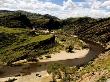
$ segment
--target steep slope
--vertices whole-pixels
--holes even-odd
[[[20,59],[31,58],[37,57],[38,56],[44,53],[47,53],[49,48],[52,47],[52,46],[55,42],[55,37],[52,35],[48,34],[44,35],[40,35],[32,34],[33,31],[24,29],[16,28],[12,28],[0,27],[0,60],[1,62],[9,64]]]
[[[71,22],[66,24],[68,25],[65,25],[65,30],[66,28],[65,32],[67,30],[68,33],[74,34],[78,36],[78,37],[82,39],[91,41],[97,43],[98,43],[104,46],[105,48],[109,45],[110,41],[110,18],[98,19],[94,19],[86,17],[84,18],[78,18],[77,20],[73,18],[72,20],[72,17],[70,21],[70,19],[65,21],[69,21]]]

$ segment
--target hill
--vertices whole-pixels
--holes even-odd
[[[91,17],[74,18],[70,18],[62,20],[57,18],[58,17],[51,16],[47,14],[45,15],[38,14],[22,11],[13,11],[1,10],[0,13],[0,63],[4,63],[8,65],[9,65],[14,62],[22,59],[33,60],[39,56],[43,54],[49,53],[49,50],[54,47],[56,48],[54,44],[55,44],[56,40],[60,46],[61,47],[53,50],[52,52],[61,48],[66,48],[67,50],[68,51],[73,49],[83,49],[78,47],[84,47],[88,48],[88,46],[84,46],[83,41],[87,42],[88,41],[92,43],[100,45],[105,51],[109,51],[101,55],[99,54],[98,53],[99,57],[89,62],[86,65],[74,67],[63,66],[63,69],[61,65],[61,71],[59,65],[52,64],[54,69],[53,70],[51,65],[52,72],[54,72],[57,76],[56,72],[64,72],[64,77],[66,78],[61,78],[65,81],[72,81],[81,82],[81,80],[85,82],[88,77],[93,78],[92,80],[96,77],[96,81],[99,80],[98,82],[102,81],[104,78],[104,81],[108,79],[110,75],[110,55],[109,57],[110,51],[109,53],[110,47],[110,18],[97,19],[89,18]],[[40,29],[46,29],[55,31],[55,33],[56,37],[49,33],[47,34],[37,32],[39,31],[43,31]],[[97,52],[93,52],[94,55]],[[34,28],[37,30],[32,30]],[[93,49],[96,51],[98,50]],[[45,31],[47,30],[42,30]],[[96,47],[99,48],[101,47]],[[102,49],[97,49],[100,50]]]
[[[33,13],[22,11],[18,10],[20,11],[15,11],[1,10],[0,13],[0,26],[4,26],[13,28],[17,27],[17,28],[21,27],[19,28],[32,28],[30,29],[35,28],[47,28],[51,30],[52,29],[58,29],[61,25],[61,24],[60,20],[56,17],[49,15],[48,14],[44,15]]]
[[[65,25],[64,26],[65,31],[67,31],[67,33],[73,34],[77,35],[80,39],[91,41],[99,44],[105,47],[105,48],[109,45],[110,41],[110,18],[99,19],[95,19],[87,17],[83,17],[85,18],[72,18],[64,20]]]
[[[44,53],[47,53],[49,48],[53,47],[52,46],[55,42],[55,37],[53,35],[47,34],[43,35],[45,34],[41,35],[41,34],[38,35],[34,34],[34,32],[30,30],[26,29],[18,28],[12,28],[0,27],[0,62],[7,63],[5,64],[10,64],[15,61],[22,59],[31,58],[35,58],[33,57],[39,56]]]
[[[68,35],[77,35],[78,37],[79,38],[83,40],[89,41],[100,44],[101,45],[107,49],[109,50],[110,38],[110,18],[97,19],[89,18],[91,17],[74,18],[70,18],[62,20],[57,18],[57,17],[52,16],[47,14],[45,15],[37,14],[24,11],[15,11],[1,10],[0,13],[0,26],[5,26],[1,28],[0,27],[1,33],[3,30],[3,28],[8,30],[10,28],[6,28],[4,27],[17,28],[30,28],[28,29],[24,29],[26,30],[33,29],[31,28],[40,29],[50,29],[48,30],[57,29],[62,29],[64,30],[62,34]],[[9,36],[13,37],[14,36],[7,34],[9,35],[4,34],[4,32],[0,34],[2,35],[0,36],[6,36],[5,38]],[[5,39],[1,38],[2,42],[5,41],[3,40]],[[3,46],[4,45],[0,45],[2,48]],[[11,39],[14,41],[13,39],[16,39],[14,38]],[[58,36],[62,35],[61,34],[59,35]],[[14,32],[13,30],[12,32]]]

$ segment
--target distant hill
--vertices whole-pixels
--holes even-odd
[[[17,11],[12,11],[4,10],[0,10],[0,26],[10,27],[13,28],[17,28],[15,27],[20,28],[46,28],[51,30],[52,29],[57,29],[61,27],[61,21],[56,17],[49,15],[48,14],[44,15],[33,13],[28,12],[24,11],[19,11],[21,10]]]

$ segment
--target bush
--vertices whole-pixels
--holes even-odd
[[[26,59],[28,60],[26,61],[31,62],[38,62],[38,60],[37,59],[33,57],[30,57]]]
[[[73,47],[71,45],[67,47],[66,46],[66,51],[71,53],[72,51],[73,53],[72,49],[73,51]]]
[[[18,80],[14,78],[12,79],[9,78],[8,81],[4,81],[7,82],[15,82],[13,81]]]
[[[49,64],[47,71],[49,74],[52,74],[52,77],[53,81],[51,82],[56,82],[56,79],[61,79],[62,78],[61,75],[61,70],[59,70],[65,67],[61,64],[55,63],[50,65]]]
[[[48,73],[52,75],[52,77],[53,81],[51,82],[56,82],[57,79],[61,79],[62,82],[69,82],[74,80],[71,78],[75,78],[75,79],[78,77],[74,76],[78,74],[76,73],[78,70],[79,69],[75,66],[72,67],[72,68],[68,66],[62,65],[64,64],[55,63],[50,65],[49,64],[47,71]]]
[[[51,55],[46,55],[48,56],[44,56],[47,58],[51,58]]]

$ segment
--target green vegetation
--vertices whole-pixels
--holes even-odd
[[[58,31],[57,41],[64,47],[62,48],[68,48],[71,44],[71,48],[72,47],[76,49],[78,49],[74,47],[78,46],[81,48],[88,48],[88,45],[87,45],[78,39],[79,38],[89,41],[93,42],[98,43],[103,46],[106,47],[105,45],[109,43],[110,41],[110,34],[109,36],[110,30],[110,18],[100,19],[96,20],[98,19],[94,19],[87,17],[83,17],[85,18],[72,18],[64,20],[63,21],[64,24],[63,25],[64,28],[59,30]],[[72,81],[75,82],[76,82],[82,78],[83,79],[85,79],[84,76],[88,76],[87,75],[92,77],[96,73],[102,74],[101,78],[100,76],[99,76],[96,81],[100,82],[104,82],[105,81],[109,78],[110,78],[110,57],[109,55],[106,55],[102,56],[98,58],[94,61],[90,61],[87,65],[77,67],[78,69],[73,72],[73,70],[68,74],[67,72],[66,76],[68,77],[72,77],[68,79],[71,81],[67,81],[69,80],[65,81],[68,82]],[[51,67],[52,70],[54,75],[54,71],[57,69],[53,67],[56,65],[52,65],[52,68],[50,65],[49,71]],[[65,66],[65,68],[67,67],[69,71],[70,69],[71,71],[71,67],[70,67]],[[78,36],[78,38],[73,36],[75,35],[74,34]],[[59,70],[61,68],[63,68],[58,66]],[[56,80],[58,78],[52,78]],[[56,73],[55,76],[57,76],[56,74],[58,73]],[[62,72],[62,70],[59,71]],[[64,79],[62,78],[61,78],[62,80]],[[67,45],[69,46],[64,46]]]
[[[16,28],[8,28],[0,27],[0,48],[1,46],[0,51],[0,60],[5,63],[10,63],[17,60],[27,57],[35,56],[39,56],[39,55],[47,52],[49,47],[48,43],[49,44],[47,41],[49,41],[49,39],[50,39],[54,36],[47,34],[49,35],[40,35],[34,36],[30,35],[30,33],[31,31],[23,29],[18,28],[14,29]],[[53,38],[53,42],[54,44],[54,40]],[[46,46],[43,46],[44,45]]]
[[[80,18],[69,18],[65,20],[64,21],[65,25],[64,23],[64,28],[67,33],[70,34],[74,34],[78,36],[78,37],[82,39],[91,41],[97,43],[98,43],[104,46],[105,48],[106,46],[104,45],[107,45],[109,43],[110,39],[110,33],[109,35],[110,31],[110,18],[98,19],[94,19],[87,17],[84,17]]]
[[[44,59],[40,55],[44,54],[44,53],[47,54],[46,58],[51,58],[50,53],[58,52],[61,50],[65,50],[65,49],[69,52],[73,51],[75,49],[79,49],[88,48],[88,45],[83,42],[82,40],[89,41],[100,44],[100,45],[105,47],[105,49],[107,44],[108,46],[110,42],[110,18],[99,19],[95,19],[87,17],[77,18],[70,18],[63,20],[61,20],[56,17],[48,15],[49,14],[43,15],[21,11],[0,11],[0,60],[0,64],[3,63],[10,64],[15,61],[22,59],[26,59],[29,61],[36,61],[37,63],[36,57],[37,57],[40,56],[39,58],[40,59]],[[69,82],[71,81],[76,82],[81,79],[85,79],[84,76],[93,76],[97,73],[102,74],[101,76],[97,78],[96,82],[105,82],[109,77],[110,79],[110,55],[103,55],[105,56],[100,56],[93,61],[91,61],[86,65],[74,67],[75,66],[71,67],[60,64],[53,64],[48,67],[48,74],[52,74],[54,82],[58,79],[61,79],[62,82]],[[55,33],[55,37],[52,35],[38,32],[43,29],[44,30],[48,29],[50,33],[54,28]],[[33,28],[37,29],[35,31],[29,30]],[[24,74],[25,76],[25,72],[21,72]],[[25,28],[29,28],[30,29],[25,29]],[[106,49],[108,50],[110,49],[110,48]],[[56,44],[56,45],[53,44],[57,43]]]
[[[56,41],[61,45],[64,50],[67,48],[69,48],[70,45],[72,49],[70,50],[75,49],[82,49],[85,44],[84,42],[79,39],[80,38],[73,36],[75,35],[70,34],[66,31],[63,29],[61,29],[57,31],[56,36]]]
[[[98,58],[94,60],[96,61],[90,61],[88,64],[81,67],[71,67],[60,64],[53,64],[48,67],[48,73],[52,74],[53,76],[54,74],[54,79],[53,77],[54,80],[59,79],[63,80],[60,82],[64,82],[64,80],[67,82],[72,82],[70,81],[75,82],[76,82],[80,79],[82,78],[83,79],[87,78],[91,76],[92,77],[97,74],[99,73],[99,75],[97,75],[97,79],[96,82],[106,82],[106,80],[110,78],[110,55],[103,55],[105,56],[101,56]],[[55,78],[55,76],[60,76],[60,78]],[[86,76],[85,78],[83,77]],[[61,78],[62,77],[64,78]],[[95,79],[94,80],[95,82]]]
[[[57,29],[61,27],[61,21],[56,17],[46,14],[47,15],[42,15],[34,13],[27,12],[23,11],[11,11],[1,10],[0,13],[0,26],[2,26],[14,28],[19,28],[17,27],[22,28],[31,28],[32,30],[33,27],[37,29],[39,28],[42,29],[40,28],[45,28],[50,30],[53,29]]]
[[[71,67],[71,68],[68,66],[66,66],[62,64],[58,63],[55,63],[50,65],[49,64],[47,72],[52,75],[53,82],[57,82],[57,79],[61,79],[61,82],[69,82],[74,80],[74,78],[70,75],[74,74],[75,75],[77,70],[79,69],[76,67]]]
[[[68,18],[64,20],[61,20],[56,17],[46,14],[47,15],[42,15],[34,13],[31,13],[23,11],[11,11],[1,10],[0,13],[0,26],[10,27],[17,28],[17,27],[24,28],[30,28],[32,29],[33,27],[37,29],[50,29],[48,30],[57,29],[61,29],[63,28],[68,34],[72,35],[74,34],[78,36],[79,38],[88,40],[99,43],[102,45],[104,45],[108,43],[110,38],[110,33],[109,35],[110,29],[110,18],[96,19],[95,19],[88,17],[72,18]]]

